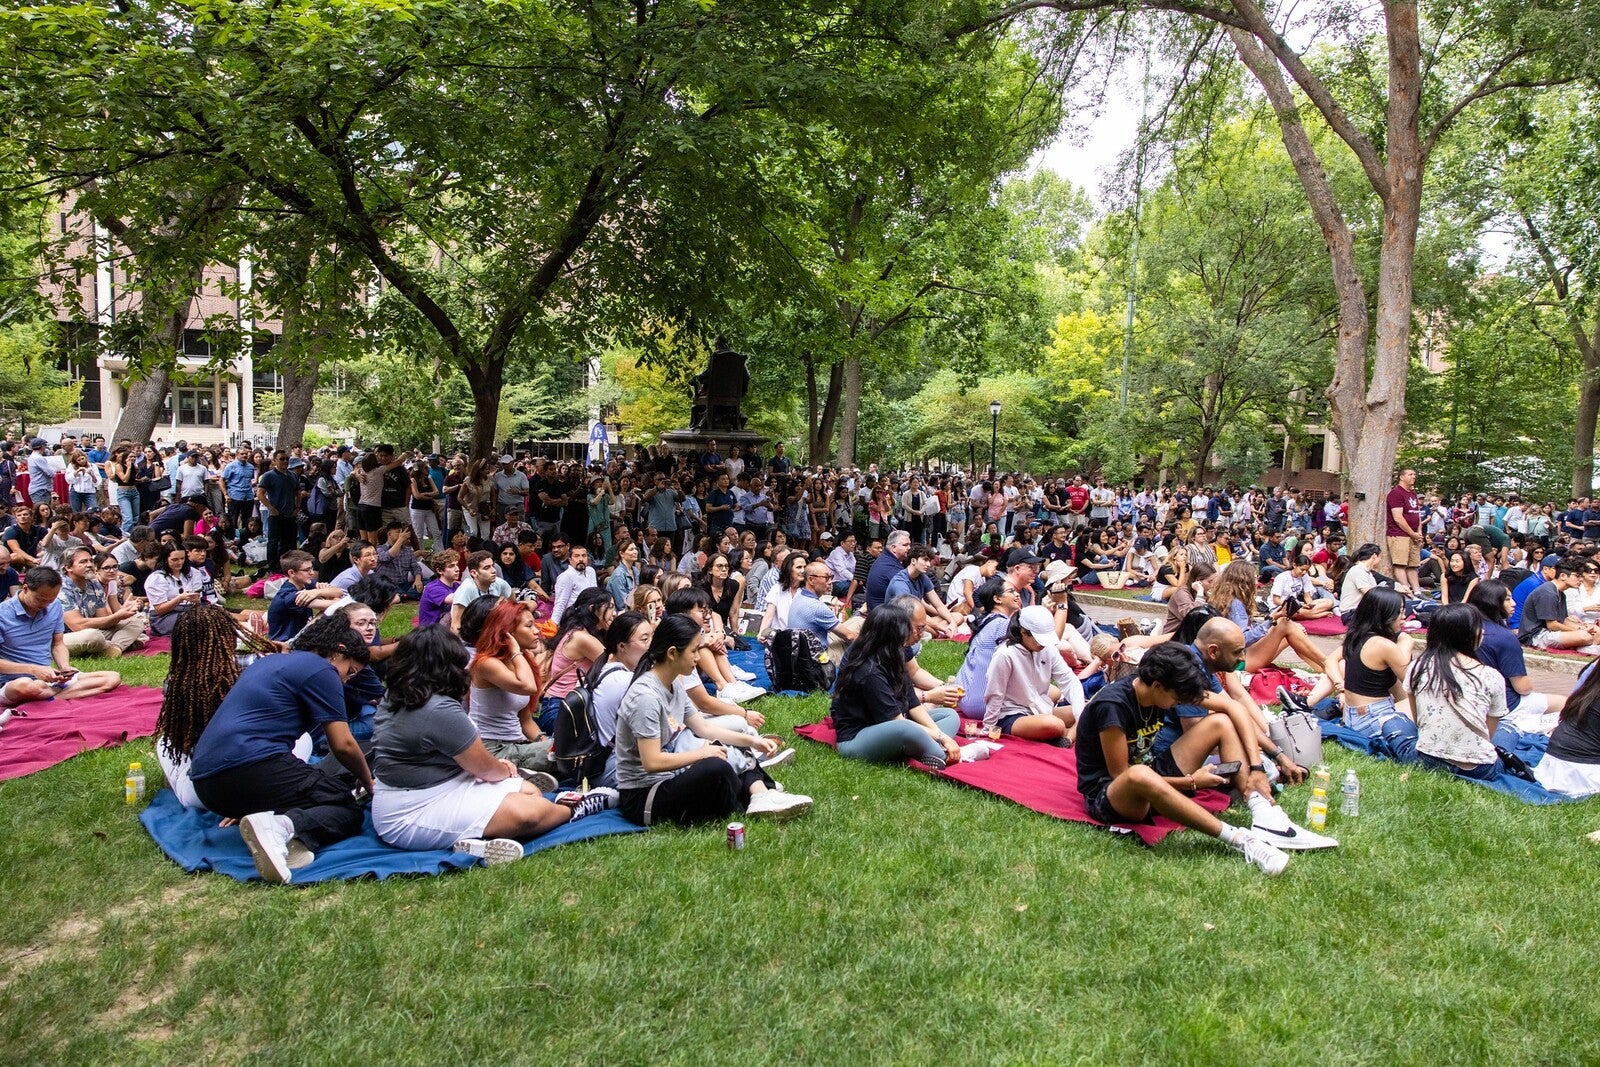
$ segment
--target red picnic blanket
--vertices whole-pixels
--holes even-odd
[[[112,746],[153,734],[162,700],[161,689],[125,686],[93,697],[24,703],[17,708],[14,716],[0,731],[0,780],[24,776],[48,768],[90,749]]]
[[[1006,736],[1001,743],[1003,747],[984,760],[954,764],[937,772],[916,761],[910,766],[1004,798],[1035,811],[1065,820],[1103,826],[1089,817],[1082,794],[1077,789],[1076,750]],[[1154,845],[1182,826],[1158,815],[1153,822],[1133,825],[1117,824],[1110,829],[1132,834],[1148,845]],[[830,717],[820,722],[797,727],[796,734],[833,747],[837,740]],[[1206,789],[1196,794],[1195,800],[1208,811],[1219,812],[1229,806],[1227,794]]]

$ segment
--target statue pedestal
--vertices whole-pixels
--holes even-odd
[[[769,440],[764,435],[744,430],[729,430],[707,431],[688,429],[666,432],[662,437],[669,449],[674,452],[704,452],[707,441],[716,441],[719,453],[725,457],[729,454],[730,446],[737,444],[746,455],[753,449],[758,449]]]

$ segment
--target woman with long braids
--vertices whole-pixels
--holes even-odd
[[[166,781],[185,808],[203,808],[188,775],[188,763],[204,729],[241,674],[238,656],[241,644],[250,654],[276,651],[272,643],[241,627],[230,613],[217,606],[201,602],[179,619],[172,632],[170,668],[163,690],[163,700],[155,728],[157,759]],[[312,752],[309,736],[296,743],[295,754],[304,760]]]
[[[813,804],[810,797],[779,791],[758,760],[776,752],[777,744],[770,739],[719,728],[694,708],[679,681],[693,672],[701,639],[701,624],[685,615],[667,615],[656,628],[617,713],[615,743],[617,780],[621,793],[619,808],[628,820],[646,826],[665,821],[687,825],[724,818],[735,811],[782,820],[804,813]]]
[[[444,626],[436,625],[405,634],[390,671],[388,696],[377,718],[374,750],[375,788],[372,811],[375,830],[384,841],[398,848],[417,850],[448,848],[480,857],[490,866],[522,858],[522,843],[569,822],[615,807],[617,791],[603,788],[562,794],[553,802],[545,798],[537,785],[523,780],[515,763],[491,756],[462,705],[468,687],[467,654],[459,639]]]
[[[241,833],[264,880],[288,883],[294,867],[310,861],[307,854],[361,832],[364,811],[357,785],[370,794],[374,782],[364,754],[352,736],[346,716],[343,684],[369,661],[369,646],[341,617],[322,617],[299,634],[295,650],[262,658],[244,669],[195,743],[190,772],[198,798],[211,812],[241,821]],[[293,749],[301,735],[323,728],[333,757],[311,767],[295,757]]]

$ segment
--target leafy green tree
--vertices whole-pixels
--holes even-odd
[[[0,425],[15,428],[22,437],[42,424],[66,421],[74,414],[81,388],[55,367],[52,358],[52,335],[50,326],[37,322],[24,322],[0,326]]]

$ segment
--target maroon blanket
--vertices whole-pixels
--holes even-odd
[[[148,639],[146,645],[137,651],[129,652],[128,655],[149,656],[171,652],[171,640],[170,636],[151,635]]]
[[[1346,628],[1339,615],[1335,614],[1316,619],[1299,620],[1307,634],[1321,636],[1340,636],[1346,632]]]
[[[113,745],[153,734],[162,699],[161,689],[137,687],[120,687],[110,692],[89,698],[26,703],[17,708],[18,712],[0,731],[0,780],[23,776],[51,767],[83,752]]]
[[[1065,820],[1101,826],[1089,817],[1082,795],[1078,792],[1075,750],[1008,737],[1000,743],[1005,746],[985,760],[955,764],[933,774],[1005,798],[1030,809]],[[1150,846],[1183,827],[1159,815],[1150,823],[1134,825],[1117,824],[1113,829],[1131,833]],[[796,734],[833,747],[837,739],[830,718],[818,723],[797,727]],[[1207,789],[1196,794],[1195,800],[1208,811],[1219,812],[1229,806],[1227,794]],[[928,772],[926,765],[912,761],[911,766]]]

